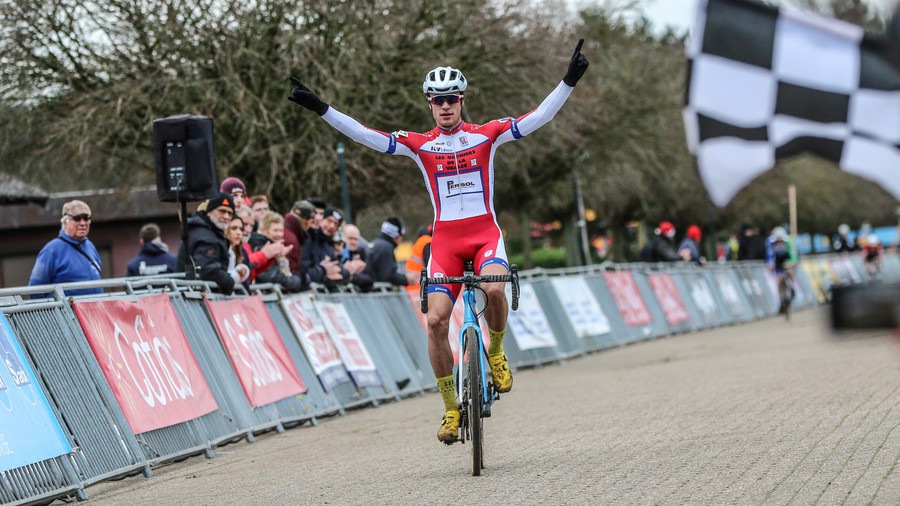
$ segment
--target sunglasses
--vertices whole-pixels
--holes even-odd
[[[86,214],[81,214],[77,215],[69,215],[69,217],[73,220],[78,222],[83,221],[87,222],[91,220],[91,216]]]
[[[430,103],[434,105],[441,106],[445,103],[454,104],[458,103],[463,97],[459,95],[441,95],[439,96],[435,96],[430,98]]]

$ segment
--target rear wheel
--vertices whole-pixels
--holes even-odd
[[[483,405],[482,390],[481,358],[477,341],[478,335],[474,328],[470,327],[466,331],[467,380],[470,389],[469,394],[470,405],[468,411],[468,419],[471,439],[472,471],[473,476],[480,476],[483,465],[482,403]]]

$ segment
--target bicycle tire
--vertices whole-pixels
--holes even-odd
[[[483,467],[483,447],[482,414],[483,401],[482,394],[482,378],[480,348],[478,344],[478,334],[472,326],[466,329],[466,346],[467,366],[466,370],[469,388],[469,399],[468,418],[471,441],[472,469],[472,476],[479,476]]]

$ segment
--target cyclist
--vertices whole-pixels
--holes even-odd
[[[424,133],[398,131],[390,134],[367,128],[356,120],[330,107],[297,79],[289,99],[321,116],[326,122],[358,143],[388,154],[407,156],[415,161],[423,177],[434,207],[433,239],[428,269],[429,277],[461,276],[466,260],[475,260],[476,274],[501,275],[509,273],[505,246],[493,207],[494,152],[499,145],[526,136],[550,121],[561,108],[588,67],[588,61],[580,50],[580,40],[563,79],[536,109],[517,118],[503,118],[479,125],[462,122],[461,115],[468,83],[462,72],[452,67],[437,67],[427,73],[422,88],[436,124],[436,128]],[[460,418],[453,375],[453,358],[448,339],[450,317],[460,285],[430,285],[428,289],[428,310],[427,319],[429,356],[445,408],[438,439],[447,444],[457,442]],[[498,392],[508,392],[512,386],[512,376],[501,344],[506,331],[508,307],[503,283],[484,284],[488,302],[484,313],[490,336],[488,355],[494,385]]]
[[[785,228],[779,226],[774,228],[766,244],[766,257],[768,268],[774,272],[776,277],[781,303],[779,313],[783,313],[787,309],[787,305],[793,297],[793,291],[784,292],[793,286],[793,266],[797,261],[796,254],[791,244]]]
[[[871,280],[877,279],[880,273],[880,265],[883,251],[883,247],[878,236],[874,234],[870,234],[867,239],[866,243],[862,249],[862,253],[867,272]]]

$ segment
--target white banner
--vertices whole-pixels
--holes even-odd
[[[302,294],[297,296],[282,299],[282,304],[285,309],[290,324],[302,347],[313,370],[319,378],[324,389],[329,392],[338,384],[351,381],[344,366],[339,353],[327,332],[314,306],[312,294]]]
[[[525,350],[554,347],[558,344],[554,336],[532,285],[526,282],[520,285],[519,306],[517,311],[509,313],[508,326],[520,350]],[[511,285],[507,283],[507,298],[512,301]]]
[[[606,334],[611,331],[608,320],[587,284],[585,279],[578,277],[556,277],[551,280],[558,298],[563,304],[564,310],[578,337],[582,338]]]
[[[375,365],[344,306],[339,303],[321,301],[316,304],[325,326],[346,367],[358,387],[381,386],[382,382]]]

